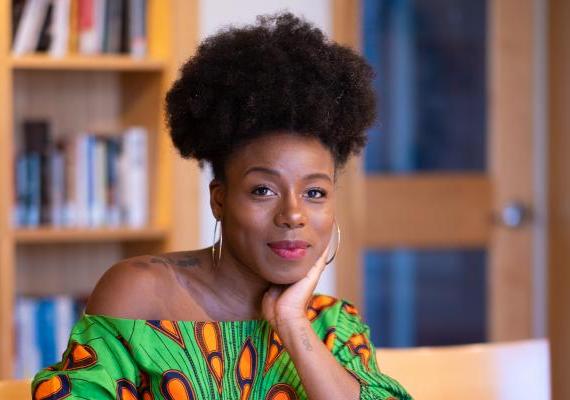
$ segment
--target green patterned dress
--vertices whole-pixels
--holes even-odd
[[[61,362],[38,372],[32,383],[33,400],[86,399],[199,400],[203,399],[246,400],[283,400],[306,399],[307,395],[294,365],[280,339],[266,320],[255,320],[210,322],[124,319],[85,314],[73,328],[68,345]],[[329,296],[316,294],[312,298],[306,313],[314,330],[341,365],[360,382],[360,400],[407,399],[411,398],[397,382],[379,371],[376,361],[374,347],[369,338],[369,328],[363,322],[354,306],[347,302]]]

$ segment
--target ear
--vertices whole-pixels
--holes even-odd
[[[213,215],[217,220],[222,220],[225,192],[225,186],[220,180],[214,179],[209,183],[210,199],[210,204]]]

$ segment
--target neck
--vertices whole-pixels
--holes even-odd
[[[258,275],[247,266],[241,263],[230,255],[229,253],[224,251],[221,259],[212,270],[213,276],[211,290],[215,297],[219,306],[219,312],[225,316],[224,319],[244,320],[251,319],[261,319],[262,315],[261,304],[264,294],[272,284]]]

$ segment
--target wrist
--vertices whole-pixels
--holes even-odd
[[[306,316],[301,317],[276,319],[276,326],[275,328],[279,336],[284,343],[288,342],[292,337],[307,334],[312,330],[311,323]]]

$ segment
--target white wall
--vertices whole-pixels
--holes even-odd
[[[313,23],[322,30],[325,34],[330,35],[332,31],[332,9],[330,0],[203,0],[200,4],[200,14],[199,18],[200,28],[200,37],[204,38],[215,33],[220,29],[228,25],[253,24],[257,15],[273,13],[284,10],[290,11],[305,18]],[[212,216],[209,201],[208,185],[211,179],[211,172],[205,169],[201,176],[201,188],[200,205],[201,209],[200,232],[200,240],[202,247],[210,246],[213,240],[214,220]],[[323,275],[316,290],[321,293],[335,294],[335,279],[334,265],[329,265]]]

